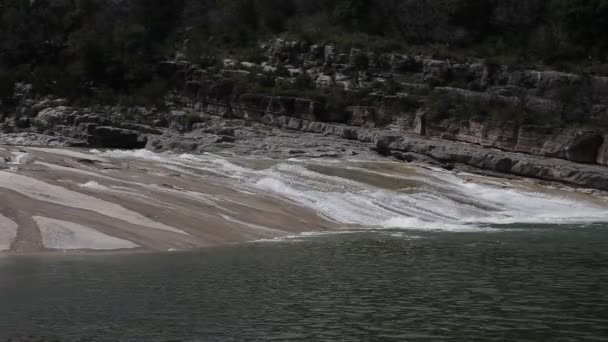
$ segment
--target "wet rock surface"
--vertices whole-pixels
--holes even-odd
[[[294,158],[326,158],[359,157],[368,159],[379,158],[377,154],[371,150],[372,144],[345,140],[331,134],[323,134],[323,128],[330,130],[328,124],[316,123],[321,132],[317,133],[305,132],[289,128],[289,121],[283,121],[285,126],[278,125],[274,127],[259,123],[246,122],[242,120],[215,118],[211,116],[206,116],[209,121],[206,125],[198,124],[198,129],[185,133],[170,131],[161,136],[150,136],[146,148],[155,152],[163,152],[168,151],[190,153],[221,153],[242,156],[257,156],[281,159]],[[302,127],[300,122],[297,127]]]
[[[183,152],[210,153],[230,153],[235,155],[260,156],[275,158],[299,157],[304,158],[334,157],[375,158],[382,156],[394,157],[399,160],[435,165],[447,169],[468,167],[511,175],[599,189],[608,190],[608,169],[599,165],[587,165],[560,159],[496,150],[470,144],[430,138],[386,130],[361,128],[317,122],[267,114],[261,119],[265,124],[246,122],[242,120],[215,118],[209,116],[207,128],[185,134],[168,133],[162,136],[153,137],[148,143],[147,148],[153,151],[160,152],[169,150]],[[227,136],[210,133],[215,130],[232,132]],[[223,139],[229,136],[228,143]]]
[[[608,190],[608,171],[604,166],[576,163],[565,159],[591,163],[605,163],[606,150],[604,137],[593,133],[584,134],[574,130],[557,149],[553,143],[538,144],[546,135],[561,136],[553,131],[544,131],[545,135],[528,136],[520,131],[511,135],[515,140],[508,141],[509,134],[501,134],[509,126],[501,126],[492,134],[484,133],[488,140],[478,141],[468,138],[473,144],[451,141],[445,136],[441,138],[425,137],[399,130],[355,126],[310,120],[311,115],[287,116],[293,112],[282,110],[265,111],[260,107],[234,107],[224,104],[210,104],[193,109],[185,106],[182,111],[148,113],[146,119],[172,128],[165,128],[133,122],[120,122],[109,115],[62,107],[44,109],[32,126],[43,133],[28,132],[4,134],[0,137],[0,145],[83,146],[101,148],[137,149],[144,148],[156,152],[170,151],[188,153],[221,153],[242,156],[258,156],[274,158],[379,158],[386,156],[407,162],[414,162],[435,165],[449,170],[464,167],[585,187]],[[195,118],[196,123],[184,123],[184,115]],[[488,148],[500,146],[503,150]],[[465,133],[459,133],[464,141]]]

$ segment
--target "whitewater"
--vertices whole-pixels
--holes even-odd
[[[570,225],[583,229],[587,225],[608,222],[608,200],[600,193],[539,184],[529,180],[507,180],[385,160],[327,159],[263,159],[211,154],[158,154],[146,150],[118,151],[7,147],[0,149],[0,156],[9,161],[0,173],[0,251],[15,253],[70,251],[176,250],[253,241],[273,241],[297,237],[368,231],[388,231],[394,236],[412,237],[399,231],[492,232],[521,229],[535,225]]]
[[[446,230],[473,230],[491,226],[521,223],[554,224],[607,222],[608,215],[606,198],[587,196],[571,191],[539,186],[533,183],[516,182],[464,174],[458,174],[436,168],[411,167],[401,163],[389,161],[327,160],[305,160],[291,159],[283,161],[224,157],[212,154],[198,155],[160,155],[146,150],[101,152],[93,150],[96,155],[110,158],[147,160],[166,164],[169,169],[185,172],[189,169],[203,170],[217,176],[233,179],[235,187],[245,191],[262,190],[312,209],[339,224],[354,225],[372,229],[377,228],[427,229]],[[371,184],[360,179],[362,174],[369,179],[385,178],[385,184]]]

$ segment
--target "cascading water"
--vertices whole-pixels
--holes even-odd
[[[603,200],[575,196],[572,192],[556,191],[552,192],[547,188],[527,186],[510,182],[476,178],[436,169],[413,167],[398,163],[379,161],[291,160],[280,161],[232,158],[209,154],[201,155],[160,155],[145,151],[113,151],[97,152],[98,156],[124,159],[137,158],[165,164],[176,171],[189,172],[193,170],[208,172],[207,178],[228,178],[236,188],[246,191],[262,191],[310,208],[327,218],[343,225],[356,225],[361,228],[376,229],[382,228],[465,231],[498,229],[502,226],[517,223],[554,224],[608,222],[608,210],[602,205]]]

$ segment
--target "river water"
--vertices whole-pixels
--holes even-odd
[[[524,341],[599,341],[608,339],[608,278],[607,227],[600,225],[569,225],[561,226],[516,225],[499,232],[411,232],[395,231],[303,237],[281,242],[258,243],[173,254],[137,254],[133,255],[0,258],[0,338],[32,336],[44,341],[395,341],[441,340],[460,341],[485,340]]]
[[[20,153],[18,158],[31,160],[0,173],[0,193],[10,200],[0,204],[0,224],[7,242],[25,214],[33,216],[42,233],[40,253],[0,253],[0,340],[51,341],[468,341],[608,341],[608,210],[603,196],[543,186],[530,182],[501,180],[382,161],[265,160],[204,155],[156,155],[143,151],[59,151],[30,149]],[[174,216],[152,214],[166,205]],[[193,246],[212,246],[196,250],[169,247],[187,246],[192,240]],[[107,217],[102,223],[91,214]],[[122,232],[116,221],[130,229]],[[63,218],[56,212],[66,210]]]

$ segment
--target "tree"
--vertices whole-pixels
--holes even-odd
[[[335,5],[333,9],[332,16],[336,23],[350,29],[355,29],[361,26],[364,20],[365,15],[371,4],[369,0],[340,0]]]
[[[598,47],[604,49],[608,47],[608,0],[553,0],[551,3],[551,9],[557,21],[565,27],[572,40],[584,46],[588,50],[594,47]]]
[[[162,45],[170,34],[177,28],[184,8],[184,0],[178,0],[169,1],[165,0],[133,0],[133,18],[131,22],[142,26],[148,31],[149,35],[150,43],[154,45]]]

